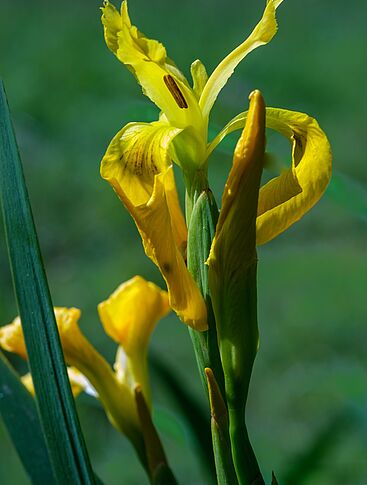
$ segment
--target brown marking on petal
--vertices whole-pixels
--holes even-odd
[[[181,91],[173,77],[170,75],[165,75],[163,79],[166,85],[173,97],[177,104],[180,108],[184,109],[188,108],[188,105]]]
[[[168,263],[163,263],[162,265],[162,269],[165,273],[169,273],[171,270],[171,265]]]

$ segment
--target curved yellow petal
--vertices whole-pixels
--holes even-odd
[[[201,95],[199,104],[202,110],[204,118],[208,116],[218,95],[229,79],[237,66],[249,53],[258,47],[267,44],[275,36],[277,29],[277,24],[275,15],[277,7],[281,4],[283,0],[268,0],[268,1],[261,19],[247,39],[222,60],[210,76]]]
[[[330,146],[326,136],[319,126],[316,120],[306,114],[282,109],[266,108],[266,127],[277,131],[290,140],[292,144],[292,163],[290,168],[271,180],[260,189],[258,206],[257,229],[257,244],[261,245],[271,240],[301,218],[308,211],[315,205],[325,191],[331,176],[331,164],[332,158]],[[243,112],[232,119],[215,138],[208,147],[209,154],[229,134],[235,130],[242,129],[249,113]]]
[[[137,384],[141,385],[148,403],[151,401],[147,362],[147,348],[152,333],[159,319],[163,318],[170,310],[167,293],[154,284],[145,280],[139,276],[135,277],[119,286],[109,298],[98,305],[99,316],[106,332],[120,345],[116,358],[115,367],[116,374],[119,381],[125,384],[133,391]]]
[[[292,167],[279,176],[271,180],[260,189],[257,222],[257,245],[263,244],[271,240],[301,218],[320,199],[328,184],[331,176],[331,164],[332,158],[330,146],[327,138],[315,119],[305,114],[281,109],[270,108],[266,109],[266,122],[268,127],[279,132],[288,138],[292,144]]]
[[[143,241],[145,252],[159,268],[167,284],[171,306],[179,316],[183,322],[199,330],[207,329],[205,303],[196,284],[187,269],[185,261],[185,250],[187,234],[183,216],[179,205],[172,167],[169,163],[169,144],[180,130],[163,123],[158,123],[134,125],[134,136],[126,140],[126,135],[130,135],[129,125],[119,132],[112,141],[101,164],[101,174],[112,186],[134,219]]]
[[[127,0],[121,4],[121,15],[110,2],[104,2],[102,9],[102,21],[104,28],[106,42],[109,48],[114,52],[118,59],[132,71],[142,87],[144,92],[165,114],[168,120],[177,127],[184,128],[188,126],[199,126],[203,124],[201,112],[195,95],[181,72],[167,56],[166,49],[160,42],[148,38],[138,30],[136,26],[132,25],[128,13]]]
[[[13,320],[13,322],[0,328],[0,347],[9,352],[15,353],[21,357],[26,360],[27,358],[27,353],[21,323],[19,316]]]
[[[133,354],[137,351],[144,355],[151,335],[159,319],[163,318],[170,310],[168,299],[168,294],[153,283],[145,280],[139,276],[135,277],[120,285],[110,297],[98,305],[99,316],[106,332],[109,335],[119,344],[123,347],[127,355]]]

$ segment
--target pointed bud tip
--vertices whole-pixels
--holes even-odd
[[[251,92],[249,96],[250,105],[253,104],[255,104],[260,105],[261,109],[265,109],[265,102],[263,97],[261,91],[256,89]]]
[[[205,368],[205,372],[207,379],[211,412],[213,418],[219,423],[223,424],[223,425],[227,424],[227,409],[220,390],[214,375],[212,368]]]

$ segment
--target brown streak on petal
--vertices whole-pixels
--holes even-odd
[[[165,75],[163,79],[166,85],[173,97],[177,104],[180,108],[184,109],[188,108],[188,105],[181,91],[173,77],[170,75]]]

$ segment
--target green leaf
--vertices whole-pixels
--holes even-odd
[[[53,485],[57,483],[54,477],[39,419],[35,403],[33,398],[19,379],[16,373],[10,365],[2,352],[0,350],[0,413],[10,436],[26,471],[33,484],[34,483]]]
[[[37,399],[38,408],[49,454],[56,478],[60,484],[94,484],[95,482],[78,419],[67,375],[48,286],[40,251],[19,154],[11,121],[3,84],[0,80],[0,186],[2,209],[15,293],[22,322],[26,346]]]

